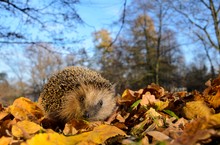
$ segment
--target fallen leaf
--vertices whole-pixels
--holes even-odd
[[[208,92],[204,93],[205,97],[207,102],[211,104],[210,105],[214,108],[216,108],[220,107],[220,86],[215,86],[217,87],[213,87],[210,89],[205,90],[204,92],[208,90]]]
[[[173,145],[180,144],[193,145],[201,141],[204,141],[210,139],[211,135],[214,134],[214,130],[203,129],[204,127],[204,123],[206,122],[206,118],[201,118],[197,119],[193,121],[192,122],[185,125],[184,131],[180,137],[174,140]]]
[[[41,109],[37,106],[37,104],[26,98],[23,97],[19,97],[21,98],[16,99],[11,106],[8,107],[8,111],[16,118],[20,120],[27,120],[36,121],[42,117],[43,117],[43,113]]]
[[[38,134],[33,137],[25,142],[21,143],[21,145],[72,145],[75,143],[71,142],[70,142],[69,138],[57,133],[45,133],[41,134],[42,133]]]
[[[203,101],[190,101],[192,102],[187,102],[185,107],[183,107],[183,112],[186,118],[191,119],[201,117],[207,117],[211,115],[212,113],[213,115],[213,110],[206,105]]]
[[[24,120],[19,122],[18,123],[13,125],[12,128],[12,135],[19,138],[22,137],[29,138],[30,136],[31,135],[41,130],[42,128],[41,126],[33,122],[27,121],[28,120]]]
[[[220,113],[212,115],[207,118],[206,127],[207,128],[219,128],[220,126]]]
[[[147,86],[147,88],[145,88],[145,91],[147,91],[151,93],[153,95],[154,95],[156,99],[160,98],[165,95],[165,91],[164,88],[159,86],[159,85],[152,83],[152,84]]]
[[[167,100],[166,102],[158,100],[158,101],[155,102],[156,111],[157,110],[162,111],[163,110],[169,106],[169,101]]]
[[[25,142],[20,145],[37,145],[41,144],[52,145],[56,144],[59,145],[70,145],[82,143],[82,142],[86,144],[88,143],[97,144],[103,144],[108,138],[113,137],[117,135],[121,135],[125,136],[126,134],[121,130],[116,127],[109,125],[101,125],[97,127],[95,127],[93,131],[85,132],[78,135],[73,136],[69,136],[67,137],[63,135],[56,133],[51,133],[45,134],[47,133],[42,134],[38,134],[33,137]]]
[[[63,134],[66,135],[74,135],[78,132],[77,129],[70,124],[66,123],[64,129],[63,130]]]
[[[13,138],[9,137],[2,136],[0,139],[0,145],[9,145],[11,143],[12,139]]]
[[[141,105],[144,106],[151,105],[155,103],[156,101],[155,97],[153,94],[152,96],[150,92],[146,92],[142,97],[141,101],[140,102]]]
[[[113,137],[117,135],[127,136],[125,135],[127,134],[123,131],[114,126],[108,125],[101,125],[99,126],[94,128],[94,130],[90,132],[89,137],[88,135],[87,140],[90,140],[94,142],[95,143],[99,144],[103,144],[108,138]]]
[[[146,133],[151,136],[157,140],[157,141],[161,141],[170,140],[172,139],[168,136],[158,131],[150,131]]]
[[[162,115],[158,113],[155,109],[151,108],[145,113],[145,117],[148,118],[156,118],[162,116]]]
[[[9,112],[3,111],[1,112],[0,113],[0,120],[2,120],[7,117],[10,116]]]

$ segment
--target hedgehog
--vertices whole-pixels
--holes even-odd
[[[115,85],[108,80],[102,77],[98,72],[82,67],[70,66],[61,71],[54,74],[49,78],[47,83],[45,84],[43,89],[38,100],[41,107],[44,111],[47,117],[51,119],[64,124],[68,122],[73,119],[81,119],[91,121],[97,121],[104,120],[110,116],[114,110],[116,105],[115,92]]]

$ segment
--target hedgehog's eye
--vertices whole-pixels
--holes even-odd
[[[101,99],[98,103],[99,106],[102,106],[103,105],[103,101]]]
[[[84,102],[85,98],[84,96],[80,96],[79,99],[79,100],[81,103]]]

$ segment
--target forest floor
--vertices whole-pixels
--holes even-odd
[[[63,129],[55,128],[53,122],[45,117],[42,110],[38,107],[37,103],[23,97],[16,99],[13,104],[7,107],[0,107],[0,145],[36,145],[43,144],[52,145],[95,144],[136,144],[145,145],[150,144],[165,145],[169,145],[220,144],[220,75],[217,79],[206,81],[206,89],[202,92],[195,91],[189,92],[185,91],[177,92],[168,92],[162,87],[155,84],[150,84],[145,88],[135,91],[127,89],[122,95],[118,97],[117,104],[117,108],[109,118],[105,121],[88,122],[84,120],[73,120],[67,123]]]

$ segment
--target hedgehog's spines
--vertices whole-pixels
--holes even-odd
[[[113,109],[115,105],[114,94],[114,86],[109,81],[105,79],[98,73],[89,69],[81,67],[68,67],[63,70],[51,76],[48,82],[45,86],[40,96],[39,102],[44,109],[48,117],[66,122],[74,118],[83,118],[83,116],[87,116],[82,112],[90,112],[91,109],[91,114],[89,119],[96,120],[102,120],[106,118],[110,114]],[[97,106],[97,101],[101,100],[104,101],[104,105],[99,110],[99,112],[95,113],[93,108],[98,109],[92,106]],[[77,99],[82,96],[86,97],[83,104]]]

